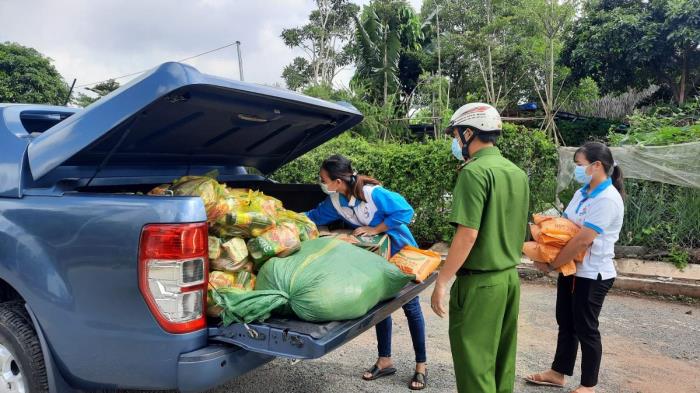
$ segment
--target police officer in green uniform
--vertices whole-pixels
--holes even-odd
[[[452,117],[447,131],[454,136],[452,150],[455,157],[466,162],[459,174],[453,195],[453,204],[450,221],[457,228],[444,266],[440,271],[431,300],[431,308],[441,317],[445,316],[444,300],[449,282],[456,276],[450,292],[449,311],[449,334],[458,391],[462,393],[495,393],[512,392],[514,387],[517,334],[520,288],[516,266],[521,258],[521,252],[526,233],[529,198],[528,178],[523,171],[503,156],[494,144],[502,128],[501,118],[497,110],[488,104],[472,103],[459,108]]]

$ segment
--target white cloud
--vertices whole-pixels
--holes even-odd
[[[185,1],[159,0],[136,1],[132,0],[66,0],[62,1],[44,0],[0,0],[0,42],[11,41],[34,48],[53,59],[58,70],[69,83],[76,77],[78,85],[94,82],[147,69],[166,61],[182,59],[238,40],[242,42],[245,81],[270,84],[282,83],[282,68],[301,52],[286,47],[279,36],[283,28],[304,24],[313,5],[313,0],[207,0]],[[235,45],[223,50],[202,56],[187,62],[203,72],[238,79],[238,67]],[[347,69],[338,77],[338,83],[346,85],[353,72]],[[421,0],[410,0],[414,7],[419,11]],[[125,78],[118,81],[125,84],[131,78]],[[359,0],[357,4],[367,4],[368,0]]]

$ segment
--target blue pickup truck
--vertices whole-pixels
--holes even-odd
[[[153,187],[184,175],[198,175],[217,169],[220,181],[235,187],[251,187],[281,199],[290,210],[305,211],[324,198],[317,185],[279,184],[264,176],[362,121],[362,115],[350,105],[325,102],[283,90],[238,82],[203,74],[192,67],[177,63],[165,63],[84,109],[41,105],[0,104],[0,391],[22,393],[133,390],[177,390],[191,393],[214,387],[277,358],[316,359],[353,339],[389,315],[430,285],[434,277],[421,284],[409,284],[393,299],[380,304],[357,320],[312,323],[291,319],[272,319],[260,324],[221,326],[220,321],[206,318],[207,274],[206,215],[202,200],[196,197],[161,197],[144,195]]]

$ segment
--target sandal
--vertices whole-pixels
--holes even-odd
[[[363,374],[362,378],[367,381],[370,381],[395,374],[397,370],[393,367],[389,367],[381,369],[375,364],[373,367],[365,371],[370,373],[372,377],[366,378]]]
[[[547,386],[563,388],[564,386],[563,384],[559,384],[547,381],[544,380],[541,374],[534,374],[532,375],[524,378],[525,381],[532,384],[543,386]]]
[[[415,372],[413,377],[410,383],[409,384],[409,389],[412,390],[422,390],[426,388],[427,384],[427,369],[425,373]],[[414,385],[414,383],[418,383],[422,386],[416,387]]]

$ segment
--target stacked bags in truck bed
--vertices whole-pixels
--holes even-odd
[[[227,289],[244,293],[254,290],[256,279],[255,274],[267,260],[275,256],[282,257],[290,255],[299,250],[302,241],[318,238],[318,229],[305,215],[284,209],[282,202],[261,192],[245,189],[232,189],[217,181],[214,172],[203,176],[187,176],[179,178],[172,183],[159,186],[150,191],[148,195],[199,196],[204,203],[209,229],[210,291],[208,301],[208,315],[215,317],[220,315],[222,309],[213,302],[212,292]]]
[[[237,322],[247,323],[267,320],[273,313],[284,316],[296,316],[304,321],[319,322],[354,319],[364,315],[379,302],[393,297],[416,276],[403,273],[400,269],[376,254],[331,237],[327,237],[303,242],[300,251],[285,258],[274,257],[262,266],[257,277],[256,290],[248,293],[235,290],[220,290],[213,293],[215,302],[223,308],[221,316],[225,325]]]
[[[574,223],[566,218],[547,216],[536,214],[533,217],[533,224],[530,225],[531,234],[534,241],[525,242],[523,246],[523,252],[527,257],[536,262],[547,263],[552,263],[559,254],[562,248],[579,232],[580,228]],[[565,277],[576,273],[576,267],[575,262],[582,262],[587,252],[584,250],[572,260],[563,265],[558,269]]]
[[[215,179],[215,173],[204,176],[187,176],[153,189],[149,195],[199,196],[203,200],[210,229],[209,246],[210,271],[207,315],[222,318],[223,323],[263,321],[274,313],[285,316],[294,315],[303,320],[314,322],[354,319],[364,315],[379,302],[393,297],[410,281],[423,271],[412,273],[410,261],[403,265],[409,275],[387,260],[390,248],[390,239],[385,235],[372,238],[336,239],[331,237],[319,239],[319,232],[314,223],[303,214],[284,209],[281,201],[254,190],[229,188]]]

